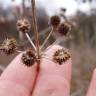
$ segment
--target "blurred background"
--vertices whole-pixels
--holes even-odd
[[[38,23],[39,33],[40,39],[40,43],[42,43],[46,37],[49,32],[50,28],[49,24],[48,24],[50,16],[55,15],[59,15],[63,18],[65,19],[65,18],[73,24],[72,30],[70,34],[70,35],[66,41],[67,42],[61,42],[60,44],[65,47],[69,49],[70,49],[71,53],[72,53],[73,65],[73,72],[71,85],[71,96],[85,96],[86,91],[87,93],[88,86],[92,76],[92,73],[94,69],[96,66],[96,23],[96,0],[36,0],[36,12]],[[31,22],[31,5],[30,0],[0,0],[0,42],[1,44],[3,40],[7,38],[12,37],[16,38],[20,46],[21,50],[23,50],[29,45],[22,34],[18,33],[17,29],[16,28],[16,24],[17,20],[23,17],[27,17]],[[1,74],[11,61],[17,54],[14,54],[10,56],[5,56],[4,54],[0,54],[0,74]],[[48,42],[46,46],[50,45],[55,39],[53,35]],[[31,31],[30,34],[30,35],[34,41],[34,35]]]

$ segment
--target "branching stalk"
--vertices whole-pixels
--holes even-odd
[[[46,39],[45,38],[44,42],[41,47],[40,50],[42,50],[46,44],[53,32],[53,28],[52,28]]]
[[[36,52],[36,47],[28,34],[27,32],[26,34],[25,34],[28,40]]]

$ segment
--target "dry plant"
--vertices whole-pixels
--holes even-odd
[[[56,36],[56,39],[60,40],[61,38],[65,38],[68,34],[71,29],[71,25],[66,22],[61,22],[61,18],[58,15],[53,16],[50,18],[50,21],[49,21],[50,22],[51,30],[48,35],[47,38],[45,40],[42,45],[40,46],[40,44],[39,44],[39,35],[38,36],[37,19],[36,19],[36,15],[35,15],[35,0],[31,0],[31,4],[32,4],[32,27],[34,32],[34,35],[35,35],[35,45],[34,42],[31,39],[28,33],[30,32],[31,29],[31,25],[29,21],[27,18],[24,18],[24,16],[21,19],[17,21],[17,24],[16,25],[17,25],[17,29],[19,32],[22,32],[24,36],[24,34],[30,43],[32,47],[26,50],[28,50],[23,53],[22,58],[21,58],[23,62],[25,65],[28,65],[30,66],[33,65],[35,62],[39,62],[41,57],[45,54],[43,54],[43,50],[45,50],[45,48],[44,47],[48,40],[48,41],[51,35],[52,35],[53,31]],[[16,52],[16,51],[18,52],[21,53],[22,51],[18,50],[18,44],[17,44],[17,41],[14,38],[8,38],[6,40],[4,40],[4,42],[1,44],[0,50],[3,51],[7,55],[13,54],[14,52]],[[58,53],[58,55],[61,53],[62,56],[59,56],[61,60],[61,58],[64,59],[66,61],[64,58],[66,58],[65,54],[66,55],[67,52],[68,58],[70,56],[68,52],[66,49],[62,49],[62,50],[57,50],[57,52],[56,53]],[[62,54],[64,54],[64,58],[62,58],[63,55]],[[53,59],[55,57],[55,54],[54,54]],[[57,57],[55,58],[56,59]],[[53,44],[55,44],[53,43]],[[57,61],[58,62],[58,60]],[[60,37],[60,38],[59,37]],[[58,39],[59,38],[59,39]]]
[[[31,0],[32,10],[32,28],[34,33],[35,39],[35,43],[33,42],[28,33],[29,33],[31,29],[31,25],[28,19],[23,17],[17,21],[17,25],[16,23],[17,29],[18,31],[23,33],[23,35],[25,35],[31,45],[31,47],[26,50],[22,53],[23,52],[19,50],[17,42],[14,38],[8,38],[5,40],[4,41],[1,45],[0,50],[6,54],[6,55],[10,55],[14,53],[14,52],[18,52],[23,54],[22,55],[21,59],[23,63],[24,64],[28,67],[30,67],[34,64],[37,64],[37,72],[39,72],[40,68],[40,59],[42,58],[46,58],[48,59],[44,53],[45,48],[46,50],[45,46],[49,39],[52,34],[55,34],[56,38],[56,41],[60,41],[64,39],[69,33],[71,29],[71,25],[67,22],[61,22],[61,18],[57,15],[51,17],[49,22],[50,24],[51,30],[48,35],[46,39],[44,41],[42,45],[40,45],[39,40],[39,36],[38,32],[37,21],[35,11],[35,0]],[[70,53],[67,49],[63,48],[61,49],[59,49],[54,53],[53,58],[51,58],[52,61],[60,65],[61,65],[68,60],[71,56],[70,57]],[[52,45],[55,44],[54,42]]]

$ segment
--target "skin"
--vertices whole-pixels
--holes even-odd
[[[0,78],[0,96],[70,96],[70,88],[71,76],[72,62],[71,58],[64,63],[65,64],[59,65],[55,63],[51,60],[53,55],[55,51],[63,47],[56,45],[55,45],[50,48],[47,49],[45,53],[50,59],[43,58],[41,59],[40,70],[38,76],[38,77],[36,77],[37,75],[37,70],[36,72],[37,65],[35,64],[31,67],[27,68],[29,67],[24,66],[24,63],[23,65],[21,59],[22,54],[18,55],[10,64],[2,74]],[[86,96],[96,96],[96,69],[93,74],[92,80]],[[36,79],[37,78],[37,79],[36,84],[35,81]],[[34,90],[33,89],[34,86]]]

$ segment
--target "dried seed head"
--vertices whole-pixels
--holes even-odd
[[[53,57],[53,60],[57,63],[59,63],[59,65],[62,65],[62,63],[66,62],[71,56],[67,49],[60,49],[56,51]]]
[[[24,53],[23,54],[21,60],[22,58],[22,61],[25,65],[29,67],[33,65],[36,61],[36,56],[33,51],[33,50],[30,49],[28,50]]]
[[[66,23],[61,23],[58,27],[58,28],[57,32],[61,35],[66,36],[71,29],[71,28],[70,24]]]
[[[9,39],[4,40],[3,45],[2,43],[2,48],[3,52],[7,55],[10,55],[14,53],[17,49],[17,41],[13,38]]]
[[[30,24],[29,20],[24,18],[25,19],[22,19],[18,20],[16,26],[17,24],[17,30],[20,32],[24,33],[28,33],[29,32],[31,28],[31,24]]]
[[[60,23],[60,17],[55,15],[56,16],[52,16],[50,19],[50,23],[53,27],[57,27]]]

